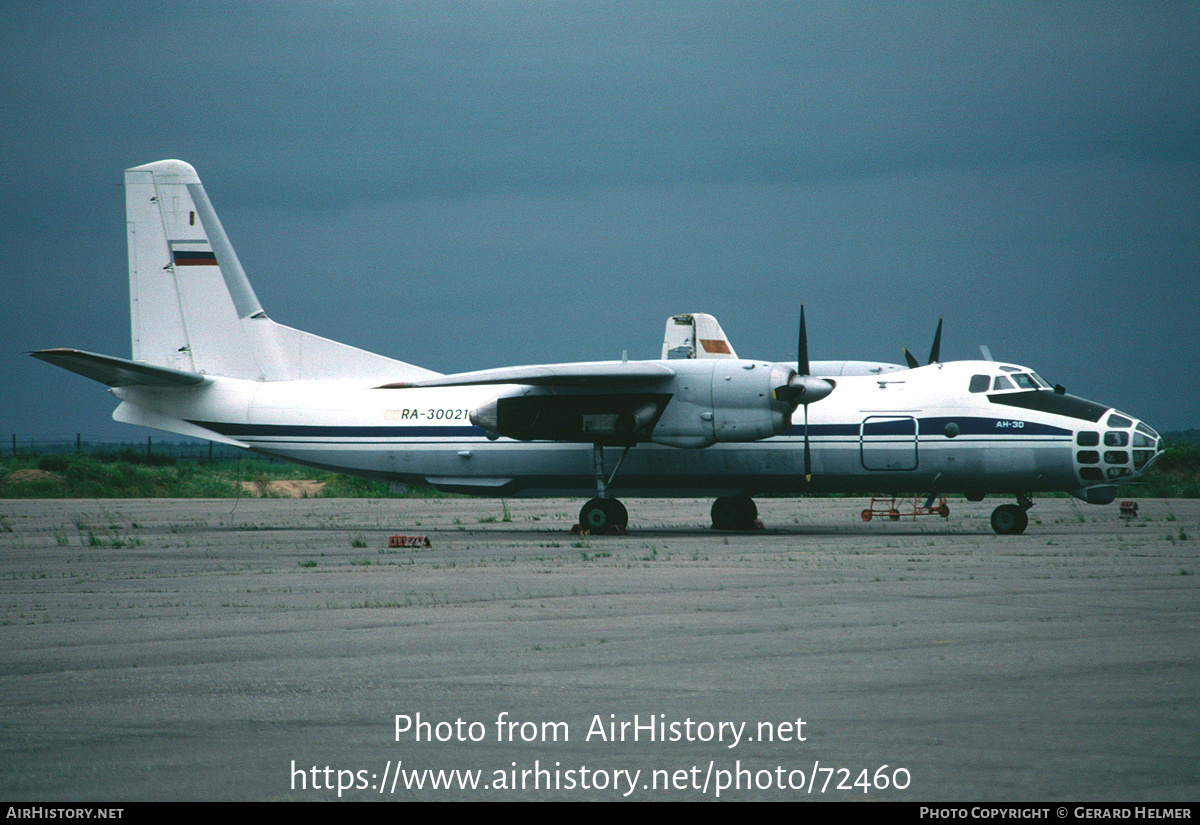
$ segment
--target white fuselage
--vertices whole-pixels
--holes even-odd
[[[822,491],[850,493],[895,492],[1027,493],[1049,491],[1080,492],[1135,478],[1157,455],[1161,445],[1153,431],[1129,417],[1046,388],[1006,392],[970,391],[971,379],[1031,370],[990,362],[953,362],[871,376],[838,377],[831,396],[811,405],[808,415],[813,478],[805,481],[803,409],[798,409],[789,429],[773,437],[688,448],[641,442],[630,450],[613,485],[624,496],[659,496]],[[510,385],[380,388],[377,381],[255,381],[217,377],[208,386],[186,391],[128,387],[113,390],[119,398],[164,420],[184,421],[260,453],[321,468],[462,492],[508,496],[589,495],[596,489],[596,475],[592,444],[517,440],[491,435],[471,422],[471,413],[498,396],[521,389]],[[1046,403],[1043,410],[999,402],[993,399],[1034,394]],[[713,395],[704,386],[689,402],[701,416]],[[713,371],[712,362],[690,362],[693,379]],[[1088,440],[1121,449],[1079,449]],[[606,447],[614,464],[623,448]],[[1135,440],[1144,448],[1139,461],[1134,459]]]
[[[1137,478],[1161,453],[1162,441],[1152,429],[1129,416],[1051,388],[1029,368],[986,361],[939,363],[941,321],[925,367],[850,361],[810,362],[802,304],[794,364],[740,359],[715,317],[702,313],[673,314],[666,322],[660,359],[503,367],[446,375],[278,324],[264,310],[193,166],[168,158],[124,171],[131,316],[131,359],[59,347],[35,352],[33,356],[108,386],[122,402],[112,414],[118,421],[226,443],[318,468],[481,495],[594,495],[580,511],[580,529],[601,532],[626,529],[629,512],[612,494],[646,496],[716,496],[712,523],[721,529],[748,529],[757,524],[753,493],[1016,494],[1017,503],[996,507],[991,526],[1002,535],[1024,531],[1030,492],[1065,491],[1095,504],[1112,501],[1119,483]]]

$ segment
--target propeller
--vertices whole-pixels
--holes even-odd
[[[940,316],[929,357],[928,364],[940,363],[940,346],[943,320]],[[916,358],[905,348],[903,348],[904,355],[907,363],[911,370],[920,366]]]
[[[791,404],[793,410],[798,406],[804,406],[804,455],[806,480],[811,482],[811,453],[808,429],[808,405],[829,395],[836,386],[831,380],[811,376],[804,310],[803,303],[801,307],[798,343],[797,373],[791,376],[787,384],[774,390],[775,399]]]

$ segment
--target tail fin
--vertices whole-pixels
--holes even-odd
[[[662,351],[662,360],[685,359],[736,359],[737,356],[715,317],[701,312],[674,316],[667,318]]]
[[[182,371],[257,380],[288,380],[344,378],[407,380],[434,377],[436,373],[278,324],[268,319],[231,245],[193,166],[178,160],[164,160],[128,169],[125,173],[133,360]]]

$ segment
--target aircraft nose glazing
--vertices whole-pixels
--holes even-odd
[[[1158,433],[1142,421],[1134,419],[1132,422],[1131,435],[1132,459],[1134,475],[1141,475],[1155,462],[1162,453],[1165,445],[1163,440]]]
[[[1080,480],[1086,484],[1107,483],[1118,483],[1122,480],[1130,480],[1143,474],[1161,455],[1164,445],[1158,433],[1144,423],[1113,410],[1097,422],[1101,429],[1084,428],[1076,433],[1076,465]]]

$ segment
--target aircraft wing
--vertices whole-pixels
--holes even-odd
[[[212,382],[210,378],[200,374],[138,362],[126,359],[67,348],[54,348],[29,353],[34,357],[112,387],[139,386],[162,387],[192,387]]]
[[[394,383],[381,386],[380,390],[415,387],[438,387],[507,384],[590,388],[618,385],[643,385],[659,383],[673,378],[677,372],[661,362],[592,362],[526,366],[486,370],[454,374],[413,382]]]
[[[472,411],[471,421],[489,432],[521,440],[544,440],[617,444],[627,445],[648,438],[672,396],[662,387],[677,375],[677,371],[659,362],[589,362],[516,367],[455,374],[417,381],[384,385],[379,389],[501,385],[516,385],[526,388],[515,393],[510,390]]]

